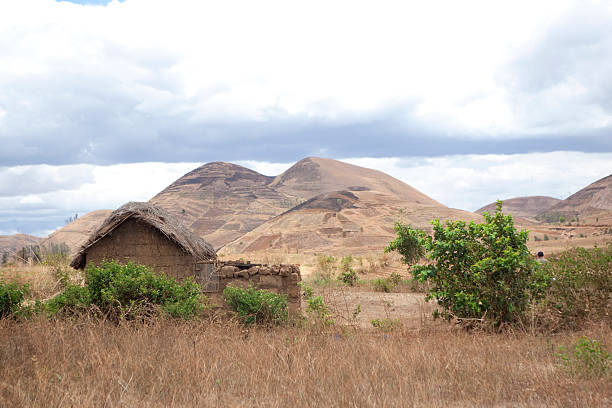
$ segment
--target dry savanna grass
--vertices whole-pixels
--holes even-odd
[[[523,332],[499,334],[469,333],[442,322],[433,322],[419,309],[422,295],[405,293],[373,293],[362,287],[351,288],[332,286],[317,288],[330,305],[338,325],[326,329],[308,324],[286,327],[246,329],[210,311],[197,321],[155,319],[146,323],[124,322],[117,324],[87,316],[52,320],[42,317],[22,321],[0,319],[0,406],[20,407],[41,406],[170,406],[273,407],[296,406],[364,407],[369,406],[545,406],[559,407],[574,406],[603,407],[612,405],[612,384],[609,376],[601,378],[584,378],[567,371],[557,355],[561,346],[571,347],[582,334],[612,346],[612,330],[609,324],[594,325],[584,332],[566,332],[555,335],[533,335]],[[0,268],[0,278],[32,284],[34,297],[47,298],[59,288],[54,267]],[[381,329],[373,328],[369,321],[374,318],[400,322]],[[394,265],[394,261],[371,257],[379,266],[374,276]],[[358,302],[362,307],[361,322],[350,321],[351,313]]]
[[[0,405],[15,407],[46,406],[326,406],[559,406],[609,406],[612,402],[612,385],[608,379],[584,379],[573,377],[559,364],[555,352],[559,345],[570,344],[579,333],[548,337],[524,335],[492,335],[454,330],[397,330],[387,333],[371,330],[317,330],[310,328],[245,329],[236,325],[211,322],[156,321],[149,324],[135,323],[118,325],[84,318],[78,320],[17,322],[9,320],[0,321]],[[602,325],[586,334],[592,337],[610,339],[610,329]]]

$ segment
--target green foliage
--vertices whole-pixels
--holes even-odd
[[[396,222],[394,226],[397,236],[384,250],[385,253],[396,251],[402,255],[402,261],[406,264],[411,265],[419,261],[425,254],[425,250],[423,246],[423,241],[426,235],[423,231],[412,228],[410,225],[406,225]]]
[[[22,302],[29,292],[29,288],[27,284],[22,286],[16,283],[6,283],[0,279],[0,318],[12,316],[20,310]]]
[[[88,311],[92,304],[91,297],[88,287],[84,287],[77,285],[69,285],[59,294],[45,303],[44,308],[50,315],[54,316],[59,314],[68,315]]]
[[[549,236],[546,234],[544,234],[544,241],[548,241],[549,240]]]
[[[321,254],[317,258],[317,262],[318,270],[321,274],[326,275],[331,275],[332,271],[334,268],[337,260],[334,256]]]
[[[468,224],[462,221],[447,221],[444,225],[437,219],[433,221],[433,237],[408,227],[396,228],[401,235],[415,237],[419,242],[414,247],[422,246],[432,264],[415,266],[411,270],[414,278],[420,281],[429,281],[432,285],[427,294],[426,300],[436,299],[442,310],[434,312],[435,317],[441,316],[447,319],[458,318],[461,323],[468,324],[475,321],[487,322],[497,327],[503,324],[516,322],[525,310],[532,296],[540,292],[545,285],[545,281],[535,281],[533,277],[536,266],[526,245],[528,237],[527,231],[516,232],[512,217],[503,215],[499,200],[495,214],[484,213],[485,222],[480,224],[472,222]],[[390,247],[395,249],[397,244]]]
[[[279,324],[288,322],[288,314],[287,301],[285,296],[276,294],[268,291],[255,289],[251,284],[245,289],[228,285],[223,292],[223,296],[226,302],[238,315],[244,324],[248,325],[253,324]]]
[[[301,282],[298,283],[303,291],[303,295],[306,302],[307,308],[306,310],[308,315],[317,323],[327,327],[335,324],[335,320],[332,317],[327,306],[324,302],[322,296],[315,296],[312,287]],[[359,306],[359,312],[362,310]]]
[[[356,273],[352,268],[347,268],[349,269],[341,271],[338,276],[338,280],[342,281],[345,284],[349,286],[354,286],[358,279],[358,277]]]
[[[563,216],[560,216],[558,219],[559,223],[564,223],[566,220],[567,219]]]
[[[347,270],[351,267],[353,262],[353,258],[352,255],[346,255],[348,256],[344,256],[341,260],[341,269],[343,270]]]
[[[381,330],[382,331],[387,332],[392,331],[400,326],[401,326],[401,321],[397,318],[385,318],[381,319],[375,319],[371,320],[372,326]]]
[[[337,279],[345,284],[350,286],[354,286],[358,279],[356,272],[351,268],[352,262],[353,264],[353,259],[352,255],[348,255],[341,259],[341,269],[340,273],[337,278]]]
[[[384,292],[386,293],[391,292],[392,288],[392,286],[388,280],[389,279],[383,278],[377,278],[372,281],[374,291],[380,292]]]
[[[604,321],[609,319],[609,309],[612,293],[612,244],[605,248],[575,248],[564,252],[542,264],[541,271],[544,276],[549,282],[545,297],[539,305],[539,313],[544,315],[546,324],[553,327],[561,327],[578,328],[588,321]]]
[[[541,239],[539,236],[535,235],[534,237],[534,241],[538,242],[542,240]]]
[[[7,251],[3,252],[2,257],[1,265],[3,266],[7,264],[9,259],[9,255]]]
[[[155,273],[150,268],[130,262],[125,265],[114,262],[103,262],[101,266],[89,266],[86,270],[86,281],[91,298],[91,302],[104,312],[108,312],[123,318],[135,318],[145,314],[150,314],[156,307],[160,307],[162,312],[174,317],[190,318],[197,315],[202,308],[203,297],[200,293],[200,286],[191,279],[186,279],[180,283],[172,278]]]
[[[573,375],[589,379],[605,377],[609,375],[612,361],[612,357],[603,343],[583,336],[578,341],[570,351],[561,346],[560,351],[557,355],[562,363],[568,370]]]
[[[396,273],[392,273],[389,277],[385,278],[377,278],[372,281],[374,291],[387,293],[392,291],[394,288],[402,283],[402,276]]]

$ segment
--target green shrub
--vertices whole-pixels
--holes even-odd
[[[377,278],[372,281],[374,291],[380,292],[384,292],[386,293],[391,292],[392,288],[392,286],[389,281],[385,278]]]
[[[538,305],[538,311],[546,325],[556,328],[562,327],[577,328],[583,326],[588,321],[609,321],[610,305],[612,293],[612,244],[605,248],[576,248],[563,252],[542,265],[542,272],[550,282],[544,298]]]
[[[223,297],[226,302],[238,315],[245,325],[255,324],[280,324],[288,321],[288,314],[287,301],[285,296],[276,294],[268,291],[255,289],[251,284],[245,289],[228,285],[223,292]]]
[[[358,279],[358,277],[356,273],[352,268],[347,268],[349,269],[340,272],[337,279],[341,281],[345,284],[350,286],[354,286]]]
[[[372,326],[386,332],[392,331],[402,325],[400,319],[396,318],[384,318],[382,319],[375,319],[371,320],[371,322]]]
[[[562,363],[572,375],[588,378],[598,378],[607,376],[610,372],[610,368],[612,361],[612,357],[603,343],[583,336],[578,341],[570,351],[563,347],[560,348],[560,352],[557,355],[560,359]]]
[[[44,304],[45,310],[52,315],[56,315],[60,313],[65,314],[71,314],[86,311],[90,308],[92,303],[89,288],[76,285],[68,285],[61,293],[49,300]]]
[[[323,274],[331,274],[332,271],[336,263],[336,259],[334,256],[321,254],[317,258],[317,264],[319,272]]]
[[[394,228],[397,234],[397,238],[391,242],[389,244],[384,250],[384,253],[395,251],[399,252],[402,256],[402,260],[405,264],[412,265],[421,259],[425,254],[425,249],[422,243],[423,234],[422,231],[417,230],[408,225],[401,224],[400,222],[396,222]]]
[[[323,274],[319,272],[315,272],[315,273],[312,277],[311,283],[316,286],[329,286],[333,284],[334,282],[331,275],[325,274]]]
[[[6,283],[0,280],[0,318],[12,316],[18,312],[25,297],[29,292],[29,285],[24,285],[22,286],[16,283]]]
[[[185,279],[179,284],[175,279],[156,273],[150,268],[130,262],[125,265],[114,262],[103,262],[101,266],[91,266],[86,269],[86,281],[92,304],[94,304],[104,312],[111,313],[122,318],[135,318],[145,314],[150,314],[158,308],[164,313],[174,317],[190,318],[198,314],[203,307],[202,302],[204,298],[200,293],[201,287],[191,279]]]
[[[483,322],[498,327],[502,325],[517,322],[533,297],[539,294],[545,285],[545,281],[534,279],[535,264],[526,245],[528,231],[517,232],[514,226],[512,216],[503,215],[499,200],[494,216],[484,212],[485,223],[480,223],[457,221],[447,221],[444,225],[438,220],[433,221],[433,237],[407,226],[395,227],[399,235],[412,237],[409,243],[414,249],[421,246],[432,264],[412,267],[412,274],[418,280],[431,282],[431,287],[426,296],[426,300],[436,299],[442,310],[433,312],[435,317],[441,316],[449,320],[453,318],[466,325],[472,325],[476,322]],[[403,262],[412,263],[420,249],[405,251],[395,240],[388,248],[409,255]]]
[[[371,281],[374,291],[383,292],[387,293],[392,291],[398,286],[404,283],[402,276],[394,272],[388,277],[384,278],[377,278]]]
[[[353,262],[353,258],[352,255],[346,255],[348,256],[344,256],[341,260],[341,269],[343,270],[347,270],[351,267]]]
[[[307,307],[306,309],[307,313],[316,323],[326,327],[333,325],[335,322],[330,313],[328,308],[321,295],[315,296],[312,288],[302,282],[298,282],[303,291],[303,295],[306,302]],[[361,310],[360,305],[359,307],[359,313]]]
[[[397,286],[397,285],[401,284],[402,280],[402,276],[400,274],[393,272],[387,279],[393,286]]]

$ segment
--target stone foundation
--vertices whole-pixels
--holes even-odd
[[[299,309],[301,300],[300,296],[301,292],[298,284],[301,280],[300,268],[296,265],[264,265],[230,261],[222,262],[218,262],[205,264],[196,264],[196,279],[202,282],[204,286],[210,288],[208,292],[221,294],[226,286],[230,284],[234,286],[246,288],[251,282],[255,288],[271,291],[278,294],[282,294],[286,295],[289,307],[294,310]],[[208,271],[199,275],[197,271]]]

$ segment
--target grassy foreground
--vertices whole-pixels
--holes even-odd
[[[41,406],[302,406],[378,406],[609,406],[612,402],[612,385],[609,378],[589,379],[573,376],[560,364],[556,352],[560,346],[572,344],[581,334],[610,341],[612,332],[608,326],[601,325],[580,333],[566,333],[555,336],[533,336],[526,334],[481,334],[443,328],[412,330],[398,329],[389,333],[371,330],[337,332],[332,329],[322,331],[306,328],[245,329],[241,326],[211,321],[188,322],[160,319],[147,323],[114,324],[84,317],[76,320],[38,320],[22,322],[6,319],[0,321],[0,406],[22,407]]]

